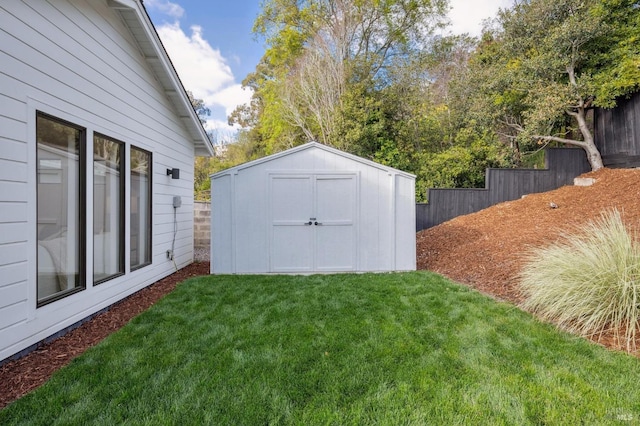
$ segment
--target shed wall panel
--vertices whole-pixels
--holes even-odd
[[[403,176],[395,176],[395,191],[396,195],[395,200],[395,210],[396,214],[395,221],[395,248],[396,248],[394,269],[399,270],[416,270],[416,252],[415,211],[415,193],[413,181]]]
[[[211,202],[212,209],[211,220],[212,237],[211,248],[211,271],[218,273],[233,273],[233,206],[232,175],[226,175],[217,179],[213,187]]]
[[[384,260],[381,254],[381,242],[379,238],[380,231],[383,226],[380,222],[381,218],[377,213],[380,209],[381,203],[380,199],[382,195],[378,185],[384,185],[385,174],[381,175],[380,171],[372,168],[365,168],[360,175],[360,197],[358,247],[359,268],[362,270],[373,270],[376,268],[385,268]]]
[[[268,254],[267,202],[266,194],[267,190],[267,176],[262,167],[241,170],[235,178],[235,219],[234,228],[236,239],[234,258],[238,272],[257,273],[267,271],[269,263]]]
[[[318,176],[328,174],[354,174],[357,178],[357,221],[355,229],[357,250],[356,269],[360,271],[385,271],[394,270],[398,256],[410,258],[413,250],[413,259],[403,263],[403,269],[413,269],[409,266],[412,262],[415,270],[415,204],[407,205],[398,216],[396,210],[402,202],[412,202],[405,195],[408,190],[413,192],[414,178],[407,174],[397,185],[404,200],[397,201],[394,197],[397,171],[326,148],[322,148],[317,144],[309,144],[262,160],[228,170],[212,177],[212,195],[218,191],[226,193],[226,173],[234,175],[232,193],[234,232],[233,242],[216,245],[215,236],[223,232],[213,229],[214,240],[212,244],[213,250],[234,249],[236,273],[262,273],[270,271],[270,230],[269,213],[270,209],[269,190],[270,176],[275,174],[306,175]],[[413,235],[413,248],[403,247],[400,253],[396,251],[396,244],[407,244],[407,237],[403,234],[400,243],[396,241],[396,220],[403,222],[413,220],[409,233]],[[221,215],[222,206],[212,207],[215,215],[216,208]],[[221,256],[213,253],[211,257]]]

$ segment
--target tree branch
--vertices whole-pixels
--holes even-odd
[[[563,138],[555,136],[532,135],[531,137],[547,141],[553,141],[566,144],[571,145],[582,147],[584,148],[586,145],[584,142],[576,140]]]
[[[577,118],[579,114],[577,113],[579,112],[572,111],[568,109],[564,111],[566,112],[565,113],[575,118]]]

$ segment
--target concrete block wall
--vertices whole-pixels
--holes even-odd
[[[208,260],[210,248],[211,238],[210,222],[211,218],[211,206],[210,202],[206,202],[194,201],[194,249],[196,253],[196,260],[205,260],[198,258],[198,254],[206,255],[206,260]]]

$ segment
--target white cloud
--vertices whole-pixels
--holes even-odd
[[[228,143],[233,142],[234,136],[239,129],[239,126],[229,126],[227,122],[228,121],[224,121],[215,119],[208,119],[205,126],[206,130],[211,133],[213,137],[214,144],[224,144]]]
[[[230,68],[219,50],[215,49],[203,38],[201,26],[192,26],[190,35],[185,34],[178,22],[171,24],[164,24],[157,28],[158,33],[186,89],[192,91],[196,97],[204,99],[206,103],[211,102],[213,95],[227,85],[234,83],[234,77]]]
[[[497,13],[500,8],[507,8],[513,6],[514,0],[451,0],[450,4],[452,8],[449,13],[452,24],[448,30],[454,34],[468,33],[473,36],[480,36],[482,28],[482,20],[496,17]]]
[[[234,75],[225,58],[218,49],[213,48],[205,38],[201,27],[196,25],[192,26],[190,34],[186,34],[178,21],[157,26],[157,31],[185,88],[193,93],[194,97],[203,100],[205,105],[213,111],[222,107],[228,115],[239,105],[249,101],[252,93],[248,90],[242,90],[240,84],[236,83]],[[208,122],[207,129],[232,128],[226,124],[226,117],[213,117]]]
[[[249,103],[253,92],[247,88],[243,88],[241,84],[235,84],[225,88],[217,93],[215,96],[216,103],[224,107],[227,115],[230,115],[237,105],[242,104]]]
[[[148,9],[154,9],[158,11],[163,14],[167,15],[175,19],[181,18],[184,14],[184,9],[179,5],[168,0],[145,0],[145,7]]]

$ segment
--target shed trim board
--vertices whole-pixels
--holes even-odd
[[[415,270],[415,176],[314,142],[310,142],[283,152],[222,171],[212,175],[211,246],[211,273],[310,273]]]
[[[302,151],[314,148],[320,149],[369,166],[392,173],[414,178],[414,180],[416,176],[410,173],[374,162],[370,160],[348,153],[339,150],[319,143],[314,141],[299,145],[299,146],[248,162],[210,175],[211,178],[213,178],[230,173],[236,173],[241,170],[248,168],[283,157]]]
[[[24,0],[0,2],[0,69],[0,232],[0,364],[168,275],[193,262],[193,166],[195,154],[210,155],[214,150],[140,0]],[[167,169],[180,168],[180,179],[173,179],[165,173]],[[173,207],[174,196],[182,199],[181,207]],[[167,259],[166,251],[173,248],[173,259]],[[134,155],[139,161],[132,166]]]

